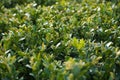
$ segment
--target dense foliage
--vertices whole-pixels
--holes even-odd
[[[120,80],[120,23],[120,0],[0,0],[0,80]]]

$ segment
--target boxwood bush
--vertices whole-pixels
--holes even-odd
[[[120,80],[120,68],[119,70],[120,64],[120,0],[1,0],[0,6],[0,80]]]

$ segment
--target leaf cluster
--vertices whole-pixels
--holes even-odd
[[[120,80],[120,68],[119,70],[120,64],[120,4],[119,0],[110,0],[112,1],[106,0],[34,0],[34,2],[30,0],[1,0],[0,7],[0,80],[58,80]]]

